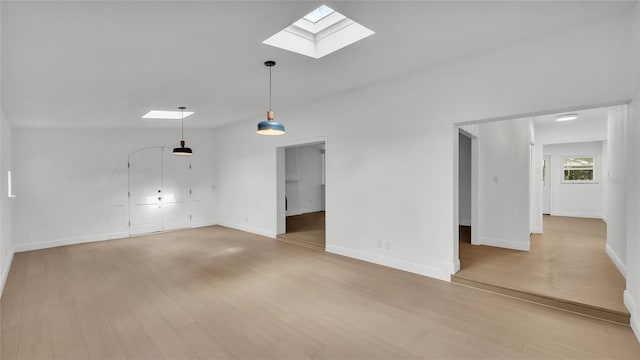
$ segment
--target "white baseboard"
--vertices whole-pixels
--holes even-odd
[[[626,266],[624,263],[611,247],[607,244],[606,243],[605,251],[612,261],[616,266],[623,276],[624,277],[626,278]]]
[[[636,302],[631,295],[628,290],[625,290],[623,299],[625,305],[630,312],[631,318],[630,324],[633,331],[639,342],[640,340],[640,310],[637,306]]]
[[[194,228],[205,227],[209,226],[213,226],[218,225],[218,223],[214,221],[206,220],[193,220],[191,223],[191,227]]]
[[[11,248],[9,257],[7,263],[2,270],[2,277],[0,280],[0,299],[2,296],[3,292],[8,276],[12,263],[15,251],[16,250],[12,249]]]
[[[443,270],[447,269],[450,273],[452,275],[456,273],[460,270],[460,261],[461,260],[457,259],[453,262],[441,262],[442,268]]]
[[[114,232],[116,233],[87,235],[47,241],[14,245],[14,252],[21,252],[44,249],[63,246],[110,240],[130,237],[129,232]],[[192,222],[192,228],[216,225],[217,224],[210,221],[202,221],[198,222]],[[141,235],[149,235],[147,234],[138,234]]]
[[[55,247],[85,243],[109,240],[129,237],[129,232],[117,232],[119,233],[102,234],[90,235],[66,238],[34,243],[20,244],[15,244],[14,247],[15,252],[21,252],[44,249]]]
[[[550,215],[553,216],[574,217],[582,218],[586,218],[603,219],[603,215],[599,214],[584,213],[568,211],[554,211],[556,210],[552,211]]]
[[[257,228],[246,225],[242,225],[229,222],[225,221],[220,221],[222,222],[218,222],[218,225],[230,228],[247,232],[267,237],[272,238],[276,238],[277,232],[268,230]]]
[[[530,241],[522,242],[510,240],[501,239],[488,237],[480,237],[479,242],[480,245],[486,245],[491,246],[511,249],[515,250],[528,251],[530,250]]]
[[[462,226],[471,226],[471,220],[469,219],[460,219],[459,221],[459,225]]]
[[[287,210],[286,212],[286,216],[292,216],[304,214],[309,213],[324,211],[326,209],[322,208],[306,208],[308,209],[291,210]]]
[[[430,277],[449,282],[451,273],[438,268],[420,264],[418,264],[365,252],[327,244],[326,247],[326,252],[353,258],[360,260],[409,272]]]

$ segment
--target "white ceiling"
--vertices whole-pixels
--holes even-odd
[[[2,1],[2,108],[15,127],[145,127],[180,126],[174,120],[140,120],[143,114],[152,109],[171,110],[183,105],[197,113],[185,120],[185,127],[215,127],[239,121],[264,119],[267,110],[268,72],[262,63],[266,60],[277,60],[273,75],[273,107],[277,118],[280,110],[444,62],[469,56],[479,52],[511,45],[525,39],[550,33],[630,10],[634,2],[546,2],[365,2],[315,1],[259,2],[123,1],[101,2],[12,2]],[[264,40],[323,3],[375,31],[375,35],[318,60],[261,44]]]
[[[574,126],[585,123],[600,122],[606,122],[608,117],[608,110],[607,106],[602,108],[597,108],[577,111],[573,111],[561,113],[538,116],[534,117],[534,124],[537,126],[566,126],[570,125]],[[557,116],[565,114],[578,114],[578,119],[570,121],[558,122],[556,120]]]

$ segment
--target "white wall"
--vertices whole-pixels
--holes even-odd
[[[604,116],[602,119],[597,118],[581,119],[573,121],[561,122],[555,122],[551,124],[540,125],[536,125],[535,129],[536,133],[536,142],[542,144],[554,144],[576,142],[602,141],[607,139],[607,120]]]
[[[607,242],[606,251],[623,275],[626,275],[627,247],[626,240],[627,183],[627,138],[627,108],[623,106],[609,108],[608,125],[607,156],[602,158],[607,159],[606,170],[603,174],[606,196]]]
[[[537,112],[618,101],[631,97],[631,80],[628,75],[631,64],[629,44],[631,35],[630,15],[623,15],[562,32],[535,38],[530,41],[425,70],[294,108],[276,110],[288,133],[281,137],[260,137],[255,134],[255,120],[216,130],[216,151],[220,153],[218,185],[221,223],[275,235],[277,223],[276,147],[321,137],[327,137],[326,239],[328,251],[447,280],[455,270],[454,211],[454,155],[454,123]],[[377,247],[378,240],[390,242],[390,249]],[[524,226],[528,230],[528,215]],[[575,91],[577,83],[581,91]]]
[[[0,108],[0,296],[6,281],[12,260],[13,254],[12,221],[12,205],[14,199],[10,199],[8,196],[7,172],[12,170],[12,130],[10,122],[5,116],[4,112]]]
[[[458,164],[459,170],[459,184],[458,182],[459,190],[459,225],[471,226],[471,167],[472,163],[471,156],[471,138],[461,134],[459,134],[459,160]]]
[[[640,2],[637,2],[633,13],[634,23],[633,34],[634,34],[632,46],[633,50],[632,58],[634,66],[633,70],[634,92],[627,127],[627,204],[627,221],[626,225],[627,251],[627,289],[624,296],[625,303],[631,314],[631,324],[637,338],[640,339],[640,166],[637,165],[640,158]]]
[[[323,175],[323,144],[316,144],[312,145],[291,147],[285,150],[286,191],[287,203],[287,216],[295,215],[325,210]]]
[[[15,190],[17,197],[14,202],[14,244],[17,250],[23,250],[128,236],[128,228],[125,221],[114,219],[113,205],[127,203],[127,156],[134,151],[149,146],[165,146],[168,152],[176,146],[179,139],[179,129],[150,130],[146,129],[36,129],[16,128],[13,133],[14,147]],[[202,200],[201,217],[193,220],[193,226],[215,224],[215,179],[213,143],[213,130],[200,129],[196,132],[186,129],[185,136],[188,144],[194,151],[192,158],[192,181],[193,197]],[[124,215],[128,220],[128,206]]]
[[[605,212],[603,200],[604,192],[602,168],[604,159],[602,157],[602,142],[596,142],[574,143],[564,144],[544,145],[544,155],[551,155],[550,175],[551,197],[551,215],[576,217],[597,218],[601,219],[605,217]],[[591,155],[596,156],[596,168],[595,175],[597,183],[565,183],[563,180],[563,158],[567,156],[589,156]]]
[[[479,223],[479,244],[529,251],[530,233],[530,131],[528,119],[513,120],[485,123],[480,125],[478,142],[479,146]]]

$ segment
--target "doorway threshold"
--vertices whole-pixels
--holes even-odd
[[[451,275],[451,281],[456,284],[483,290],[521,300],[550,307],[593,318],[628,326],[630,325],[630,315],[629,313],[578,302],[530,292],[508,288],[485,281],[481,281],[458,275]]]

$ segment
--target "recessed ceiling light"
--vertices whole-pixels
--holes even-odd
[[[376,33],[369,29],[327,6],[323,5],[301,18],[286,28],[262,42],[269,45],[318,59]]]
[[[579,117],[578,116],[577,114],[563,114],[565,115],[561,115],[557,116],[556,121],[561,122],[566,121],[570,121],[575,120]]]
[[[151,119],[181,119],[181,112],[179,111],[170,111],[152,110],[142,116],[142,118]],[[184,112],[184,118],[193,114],[195,112]]]

